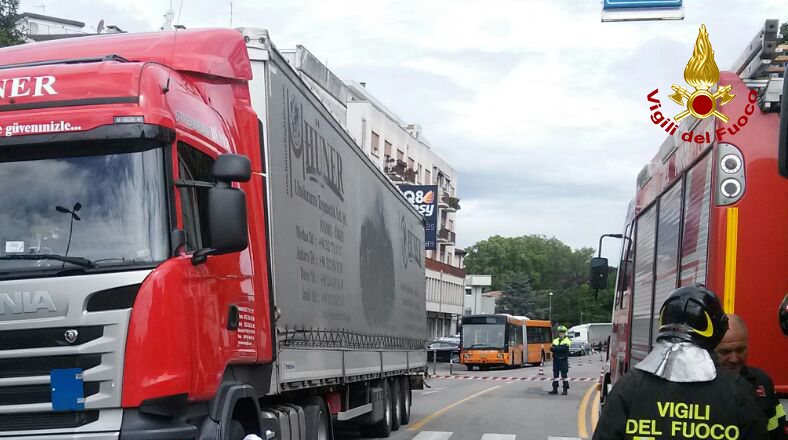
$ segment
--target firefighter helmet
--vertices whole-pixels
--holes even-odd
[[[722,339],[728,328],[728,319],[716,295],[704,286],[699,284],[677,288],[663,304],[660,311],[660,326],[658,340],[665,339],[675,339],[692,343],[704,349],[713,349]]]
[[[779,313],[779,318],[780,326],[784,334],[788,336],[788,295],[786,295],[780,306]]]
[[[557,327],[557,331],[560,333],[561,332],[567,332],[567,327],[566,327],[562,325]]]

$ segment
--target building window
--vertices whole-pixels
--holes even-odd
[[[404,162],[405,160],[405,153],[401,150],[397,149],[397,160],[400,161]]]
[[[454,221],[450,219],[451,220],[448,220],[449,229],[450,231],[454,231]]]
[[[422,183],[423,175],[423,169],[421,164],[418,164],[417,181],[420,183]]]
[[[415,161],[413,158],[409,157],[408,156],[407,164],[408,168],[412,170],[415,168]]]
[[[387,158],[392,156],[392,145],[390,142],[386,141],[384,141],[384,154]]]
[[[428,168],[424,173],[424,179],[423,184],[428,185],[432,183],[431,180],[431,172]]]
[[[371,151],[373,155],[378,156],[379,156],[379,144],[380,139],[378,134],[373,131],[371,133]]]
[[[362,116],[361,140],[361,144],[362,150],[365,150],[366,146],[366,131],[367,127],[366,118]],[[373,136],[375,135],[373,131]]]

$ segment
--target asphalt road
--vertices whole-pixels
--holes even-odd
[[[454,366],[453,375],[449,374],[448,364],[438,364],[436,375],[427,382],[430,387],[420,391],[414,391],[410,425],[402,427],[389,438],[396,440],[525,440],[548,439],[557,440],[586,438],[592,433],[596,418],[590,415],[597,410],[598,395],[595,384],[600,375],[602,365],[597,353],[580,358],[576,357],[570,358],[570,377],[585,380],[571,382],[568,396],[546,394],[551,390],[552,367],[549,363],[544,366],[544,376],[540,376],[538,366],[511,370],[467,371],[463,366]],[[336,440],[359,439],[359,434],[351,432],[340,432]],[[578,365],[581,358],[583,366]]]

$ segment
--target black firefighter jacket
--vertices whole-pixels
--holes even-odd
[[[672,382],[634,368],[617,382],[606,399],[603,411],[593,436],[593,440],[624,440],[651,439],[655,440],[686,439],[767,440],[766,422],[763,411],[758,404],[752,387],[740,376],[723,369],[718,369],[716,378],[712,381],[687,383]]]

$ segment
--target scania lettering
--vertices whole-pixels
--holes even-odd
[[[422,218],[385,175],[368,159],[274,47],[265,31],[217,29],[139,34],[117,34],[50,41],[0,49],[0,312],[0,440],[244,439],[250,433],[267,440],[330,440],[335,421],[354,424],[367,436],[384,437],[410,420],[411,390],[421,388],[426,364],[425,280]]]

